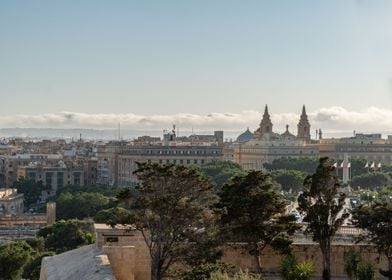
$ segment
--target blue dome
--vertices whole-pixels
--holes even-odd
[[[239,142],[245,142],[249,141],[253,138],[253,134],[249,129],[249,127],[247,130],[238,136],[236,141]]]

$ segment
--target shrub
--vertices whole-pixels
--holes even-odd
[[[311,277],[314,271],[312,262],[310,261],[306,261],[299,263],[298,263],[296,258],[292,255],[288,255],[282,260],[281,267],[281,275],[284,280],[307,280],[311,279]]]
[[[226,272],[215,272],[211,274],[210,280],[259,280],[263,279],[258,275],[255,275],[248,272],[238,271],[240,272],[236,273],[232,276],[231,276]]]
[[[358,265],[357,272],[357,279],[360,280],[373,280],[375,275],[375,272],[374,267],[372,263],[361,263]]]
[[[346,273],[349,278],[349,279],[353,279],[353,277],[357,278],[357,272],[358,266],[361,260],[360,256],[358,253],[353,251],[349,251],[344,257],[344,263],[345,261],[344,268]]]
[[[204,264],[192,267],[192,269],[184,271],[181,271],[178,276],[181,278],[179,279],[188,280],[202,280],[209,279],[213,273],[226,273],[231,271],[232,267],[228,265],[221,263],[207,263],[205,264]]]

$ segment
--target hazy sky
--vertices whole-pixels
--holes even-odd
[[[392,1],[387,0],[271,1],[191,0],[123,1],[76,0],[58,1],[12,1],[0,0],[0,117],[24,114],[38,117],[45,113],[59,114],[73,112],[93,114],[107,113],[129,113],[145,116],[157,115],[170,116],[180,113],[189,113],[203,116],[213,112],[242,114],[246,110],[262,111],[267,102],[274,113],[299,113],[304,102],[310,112],[338,106],[353,112],[365,112],[370,107],[392,111]]]

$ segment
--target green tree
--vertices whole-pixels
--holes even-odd
[[[361,260],[359,253],[358,253],[354,251],[350,251],[344,255],[344,269],[346,273],[350,280],[354,278],[356,279],[357,275],[358,265],[360,264]]]
[[[305,177],[306,179],[307,174],[304,172],[296,170],[288,170],[283,169],[279,170],[276,170],[271,173],[272,179],[276,182],[281,185],[283,191],[287,192],[292,191],[293,193],[297,193],[301,191],[302,191],[303,184]]]
[[[291,254],[289,254],[282,260],[280,269],[281,271],[281,275],[284,280],[310,280],[314,272],[313,263],[310,261],[306,261],[298,263],[298,262],[295,256]]]
[[[26,264],[23,271],[23,278],[31,280],[39,280],[40,278],[40,274],[42,259],[45,257],[52,256],[56,254],[53,252],[41,252],[43,253],[38,253],[33,257],[31,261]]]
[[[67,221],[61,220],[50,226],[47,226],[43,228],[38,232],[38,236],[45,238],[45,246],[46,250],[55,252],[58,254],[67,251],[72,250],[79,247],[93,243],[95,234],[92,222],[87,222],[75,220],[69,220]]]
[[[203,174],[208,177],[212,178],[218,189],[221,189],[223,185],[236,175],[240,174],[244,172],[240,165],[237,165],[239,164],[228,161],[215,161],[205,164],[200,167],[202,174]]]
[[[201,175],[199,169],[176,165],[162,165],[151,163],[140,164],[135,172],[140,184],[138,188],[139,196],[132,195],[131,190],[125,190],[118,195],[119,200],[125,205],[129,205],[131,215],[129,221],[143,236],[151,256],[151,274],[153,280],[161,280],[173,263],[186,261],[192,258],[194,266],[198,263],[213,261],[219,256],[211,242],[213,238],[210,234],[210,229],[213,225],[214,219],[210,206],[214,203],[216,198],[213,192],[213,187],[209,180]],[[204,241],[210,241],[206,245]]]
[[[318,164],[319,158],[315,156],[310,156],[312,157],[284,157],[276,159],[270,164],[265,164],[265,168],[272,171],[284,169],[301,171],[310,174],[314,173]]]
[[[259,256],[262,250],[268,245],[283,252],[287,252],[291,241],[287,236],[294,233],[298,227],[295,221],[295,217],[291,215],[288,216],[284,214],[286,205],[275,188],[269,174],[258,171],[249,171],[245,174],[234,177],[229,183],[224,185],[219,195],[220,199],[216,206],[222,213],[221,220],[223,237],[229,241],[247,242],[246,248],[251,255],[254,256],[257,262],[259,272],[261,272],[261,266]]]
[[[55,200],[56,204],[57,218],[60,219],[82,219],[92,217],[96,215],[98,211],[109,207],[109,198],[99,193],[91,192],[90,193],[86,192],[71,193],[69,192],[62,192]]]
[[[339,227],[343,224],[344,220],[348,218],[349,214],[344,209],[345,194],[339,192],[340,185],[334,168],[328,158],[321,158],[320,163],[313,175],[307,177],[304,182],[304,192],[298,197],[299,209],[305,216],[303,221],[307,223],[306,232],[311,234],[314,241],[319,243],[323,259],[323,280],[329,280],[331,277],[330,267],[331,265],[331,241]]]
[[[371,263],[361,263],[358,265],[357,272],[357,276],[358,280],[373,280],[375,275],[374,265]]]
[[[111,197],[115,197],[118,191],[118,188],[114,187],[91,186],[89,186],[69,185],[68,185],[56,191],[58,196],[62,193],[70,193],[75,194],[83,192],[86,193],[98,193],[110,198]]]
[[[365,188],[369,188],[373,189],[378,188],[385,186],[391,185],[392,183],[392,179],[389,173],[375,172],[371,172],[369,173],[363,174],[352,178],[352,187],[359,188],[357,187]]]
[[[24,195],[24,201],[25,207],[29,208],[33,206],[39,202],[41,198],[42,192],[43,191],[49,191],[51,187],[47,187],[43,185],[42,181],[37,182],[31,178],[27,178],[21,177],[14,183],[12,187],[17,189],[19,193],[23,193]]]
[[[113,225],[113,226],[117,224],[126,224],[130,219],[130,215],[131,215],[130,211],[124,208],[120,207],[114,207],[116,208],[105,209],[98,212],[94,217],[94,221],[97,223],[103,223]]]
[[[25,265],[32,259],[32,255],[34,254],[34,250],[24,241],[14,242],[4,245],[0,246],[0,279],[13,279],[11,280],[21,279],[22,272]]]
[[[392,202],[376,202],[372,205],[362,205],[358,208],[353,210],[352,219],[353,224],[365,230],[362,238],[366,239],[376,246],[379,252],[380,253],[385,255],[388,260],[388,270],[380,270],[380,273],[389,279],[392,279],[392,206]]]

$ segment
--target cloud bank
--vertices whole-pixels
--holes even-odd
[[[80,128],[103,129],[115,129],[119,123],[123,129],[148,130],[160,130],[171,127],[173,123],[184,130],[191,130],[192,128],[200,130],[215,130],[219,129],[231,131],[238,131],[245,130],[248,126],[251,130],[255,130],[259,124],[263,112],[250,110],[237,113],[212,113],[205,115],[182,113],[170,115],[139,115],[130,113],[126,114],[94,114],[74,112],[65,112],[50,114],[28,115],[12,115],[0,116],[0,127],[5,128],[17,127],[28,128]],[[330,107],[328,108],[321,108],[308,113],[309,119],[311,123],[312,129],[320,128],[327,132],[329,131],[342,132],[352,132],[353,130],[367,132],[390,132],[392,135],[392,110],[374,107],[370,107],[360,111],[351,111],[341,107]],[[286,124],[290,124],[290,130],[295,132],[299,117],[299,113],[289,113],[273,114],[272,111],[271,118],[276,132],[283,131]]]

